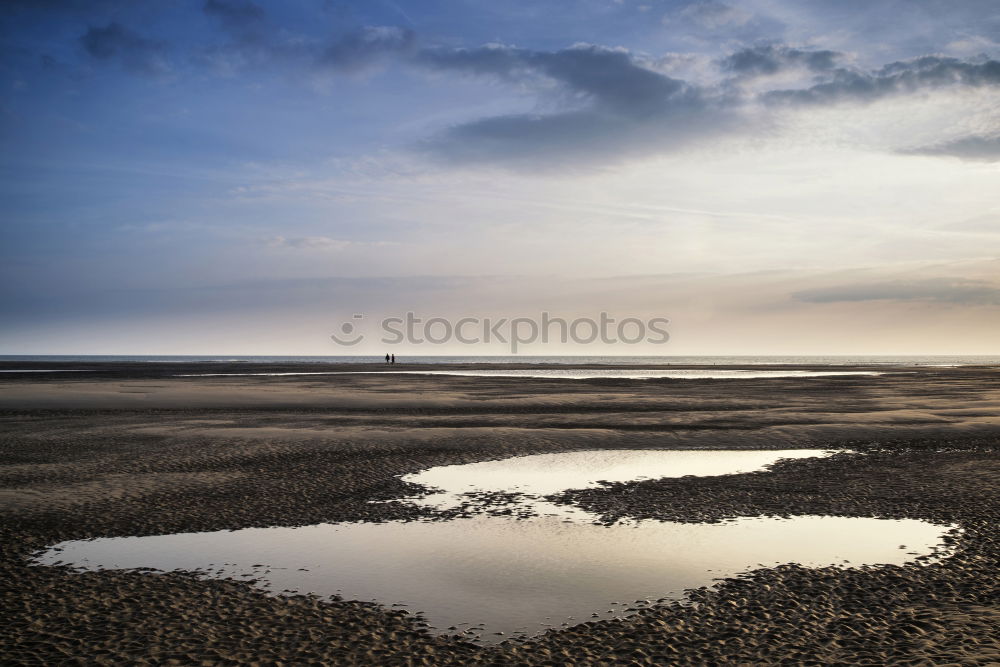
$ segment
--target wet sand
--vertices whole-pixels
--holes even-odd
[[[238,664],[635,664],[888,663],[987,664],[1000,661],[1000,564],[997,538],[1000,513],[1000,368],[876,368],[886,375],[752,380],[578,380],[390,375],[178,378],[181,373],[342,370],[381,370],[382,366],[211,364],[57,364],[50,367],[87,372],[26,374],[6,373],[0,378],[0,508],[3,518],[2,583],[7,622],[0,631],[0,657],[11,664]],[[610,521],[622,517],[701,521],[753,515],[825,514],[923,519],[962,527],[952,558],[925,565],[844,570],[780,566],[692,592],[693,606],[667,602],[626,619],[585,624],[520,642],[482,648],[454,637],[430,636],[410,614],[360,602],[272,597],[238,581],[202,581],[189,576],[113,571],[77,574],[63,568],[27,567],[30,553],[61,540],[325,522],[417,518],[427,509],[401,504],[370,504],[368,500],[404,497],[413,491],[397,476],[436,466],[577,448],[849,448],[858,452],[825,459],[787,461],[768,471],[727,476],[633,482],[567,493],[563,496]]]

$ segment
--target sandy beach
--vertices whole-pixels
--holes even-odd
[[[1000,665],[1000,60],[1000,1],[599,0],[589,2],[366,0],[131,2],[126,0],[13,0],[0,4],[3,165],[0,258],[0,665],[508,666]]]
[[[55,372],[2,374],[0,392],[4,604],[8,621],[0,631],[0,655],[7,664],[820,664],[988,664],[1000,662],[1000,495],[1000,369],[981,367],[877,367],[881,375],[744,379],[544,379],[378,374],[383,365],[132,363],[53,364],[20,362],[20,368]],[[522,641],[482,647],[454,636],[429,634],[412,614],[365,602],[268,595],[242,581],[201,580],[189,575],[116,571],[76,573],[67,568],[28,566],[33,552],[64,540],[321,523],[418,519],[428,509],[397,503],[371,503],[405,496],[411,490],[398,477],[427,468],[523,455],[593,449],[844,449],[830,458],[788,460],[762,472],[620,483],[564,493],[560,498],[612,521],[625,518],[699,522],[746,516],[807,514],[921,519],[962,529],[950,538],[953,556],[914,565],[845,569],[782,565],[691,592],[687,602],[667,601],[625,619],[585,623]],[[312,372],[362,372],[358,374],[178,377],[211,373]]]

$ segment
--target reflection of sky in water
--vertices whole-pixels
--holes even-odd
[[[207,576],[233,576],[260,579],[256,584],[276,593],[286,589],[401,605],[412,612],[421,611],[439,632],[481,623],[487,642],[519,632],[533,634],[548,627],[622,615],[633,601],[682,596],[684,589],[713,584],[713,580],[758,566],[794,562],[810,566],[837,564],[901,564],[934,550],[947,528],[919,521],[832,517],[746,518],[712,525],[646,521],[608,526],[593,524],[594,517],[578,509],[567,512],[530,498],[524,500],[542,515],[526,520],[481,515],[447,521],[329,524],[295,528],[270,528],[67,542],[39,558],[44,565],[61,561],[88,568],[203,569]],[[791,452],[596,451],[544,455],[433,469],[407,476],[407,480],[437,486],[449,498],[471,486],[483,490],[509,490],[512,479],[531,493],[543,494],[586,485],[598,480],[625,480],[638,473],[650,477],[755,469]],[[538,471],[543,465],[554,475],[551,479]]]
[[[404,476],[403,480],[441,491],[426,498],[422,503],[444,508],[459,494],[470,491],[514,491],[536,496],[550,495],[566,490],[598,486],[600,481],[615,482],[693,475],[712,476],[761,470],[779,459],[802,458],[824,456],[827,450],[756,450],[734,451],[706,450],[590,450],[534,455],[461,465],[441,466]]]
[[[876,371],[816,371],[794,370],[694,370],[680,369],[672,370],[650,369],[568,369],[455,370],[362,371],[225,373],[180,374],[176,377],[251,376],[339,375],[397,374],[469,376],[488,377],[516,377],[562,379],[592,379],[597,378],[642,379],[671,378],[676,379],[738,379],[800,377],[845,376],[856,375],[871,376],[884,374]]]
[[[580,379],[607,378],[638,379],[672,378],[677,379],[731,379],[834,376],[851,375],[882,375],[879,371],[817,371],[795,370],[699,370],[678,369],[674,370],[648,369],[526,369],[492,370],[436,371],[397,371],[401,373],[496,377],[518,377]]]

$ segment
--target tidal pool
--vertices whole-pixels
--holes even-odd
[[[489,642],[513,636],[530,636],[546,629],[633,613],[638,602],[683,598],[684,591],[759,567],[795,562],[806,566],[904,564],[922,555],[942,552],[942,538],[951,528],[914,520],[801,516],[788,519],[748,517],[712,524],[689,524],[648,520],[601,526],[584,510],[551,504],[542,496],[610,481],[756,470],[780,458],[822,455],[818,450],[724,452],[720,451],[605,450],[531,456],[457,466],[444,466],[405,476],[405,480],[434,488],[428,496],[394,502],[421,502],[433,508],[451,508],[470,492],[515,492],[512,504],[530,516],[524,519],[481,513],[454,519],[404,522],[323,524],[294,528],[267,528],[64,542],[36,557],[38,565],[67,564],[83,569],[152,568],[162,570],[196,570],[206,577],[242,577],[268,591],[337,595],[420,611],[435,632],[460,633]]]
[[[621,368],[599,369],[570,369],[520,369],[498,370],[493,369],[394,371],[383,371],[389,373],[406,374],[447,375],[481,377],[516,377],[562,379],[594,379],[598,378],[619,379],[753,379],[799,377],[849,376],[854,375],[874,376],[884,374],[878,371],[818,371],[796,370],[692,369],[625,369]]]
[[[713,476],[762,470],[779,459],[809,458],[830,455],[832,451],[815,449],[792,450],[586,450],[524,456],[468,464],[436,467],[401,477],[404,481],[418,484],[433,491],[425,497],[405,500],[445,510],[459,504],[470,494],[489,493],[513,493],[524,494],[519,503],[550,512],[559,510],[543,500],[544,496],[556,494],[565,490],[595,487],[602,482],[619,482],[687,476]]]
[[[593,379],[598,378],[621,379],[754,379],[798,377],[853,376],[874,376],[884,374],[878,371],[834,371],[711,369],[707,370],[693,369],[625,369],[621,368],[595,369],[552,369],[484,369],[454,370],[356,371],[278,372],[217,373],[180,374],[175,377],[267,376],[352,375],[390,374],[423,375],[442,375],[480,377],[510,377],[560,379]]]

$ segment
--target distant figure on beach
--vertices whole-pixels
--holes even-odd
[[[388,364],[390,363],[390,354],[387,353],[385,356],[385,363]]]
[[[395,364],[396,360],[395,361],[395,356],[393,353],[391,356],[391,363],[394,364]]]

